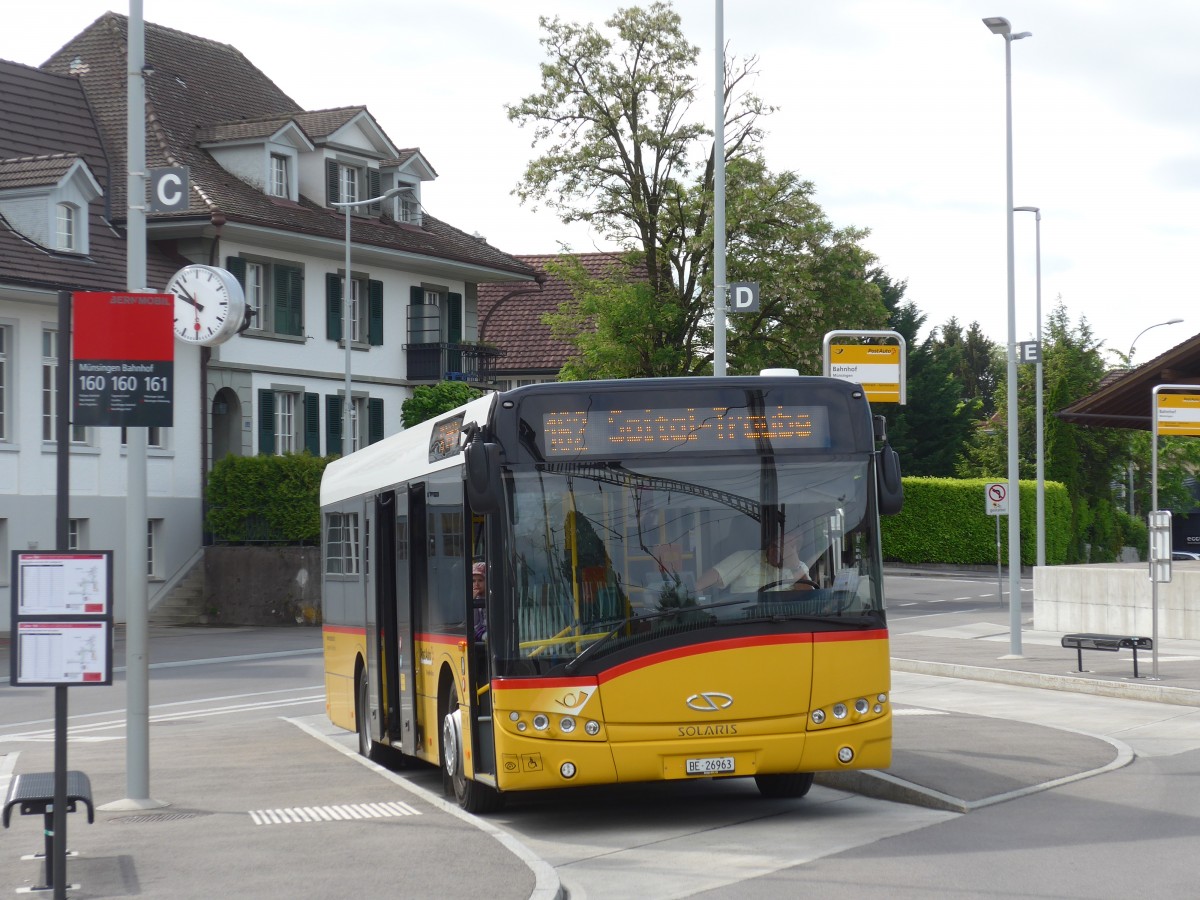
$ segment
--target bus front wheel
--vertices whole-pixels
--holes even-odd
[[[809,791],[814,779],[814,773],[787,773],[789,774],[756,775],[755,782],[761,795],[768,798],[797,798],[804,797]]]
[[[461,726],[461,713],[456,689],[451,685],[444,714],[442,726],[442,757],[443,785],[447,793],[453,792],[456,801],[461,808],[472,813],[484,813],[498,811],[503,806],[503,799],[499,792],[488,786],[467,778],[464,769],[463,730]]]

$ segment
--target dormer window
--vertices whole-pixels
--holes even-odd
[[[271,154],[270,159],[269,186],[269,192],[273,197],[290,198],[288,163],[288,157],[278,154]]]
[[[399,222],[420,226],[422,219],[420,202],[414,190],[410,188],[401,192],[397,197],[397,214]]]
[[[56,249],[71,252],[78,252],[78,236],[79,210],[74,204],[62,202],[57,204],[56,211]]]
[[[343,164],[338,164],[339,193],[340,202],[353,202],[359,199],[358,187],[361,169]]]

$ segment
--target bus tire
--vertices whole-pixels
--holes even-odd
[[[356,719],[358,738],[358,751],[363,757],[373,760],[377,759],[380,745],[374,742],[371,734],[369,718],[369,682],[366,667],[360,668],[356,697]]]
[[[456,689],[451,683],[444,708],[441,747],[443,785],[445,792],[453,795],[459,806],[466,811],[475,814],[494,812],[503,807],[503,799],[500,793],[491,787],[467,778],[464,769],[463,730],[461,726],[461,713]]]
[[[761,795],[767,798],[802,798],[809,792],[814,780],[814,773],[796,773],[761,775],[754,776],[756,785]]]

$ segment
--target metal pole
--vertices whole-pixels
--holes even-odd
[[[714,53],[715,106],[713,155],[714,159],[714,243],[713,266],[714,322],[714,376],[723,376],[727,375],[726,350],[726,316],[725,199],[726,191],[724,149],[724,50],[723,27],[723,0],[716,0],[715,48]]]
[[[357,207],[381,202],[405,190],[405,186],[398,186],[390,189],[378,197],[352,201],[330,202],[330,206],[344,209],[345,215],[344,268],[342,308],[342,336],[345,346],[343,424],[343,456],[352,450],[352,429],[353,415],[352,382],[351,277],[351,209]]]
[[[342,452],[343,456],[353,450],[352,434],[353,420],[352,383],[351,298],[351,212],[352,204],[348,204],[344,207],[345,221],[345,250],[343,292],[342,336],[345,348],[345,373],[343,419]]]
[[[1021,599],[1020,588],[1021,566],[1019,480],[1016,336],[1013,187],[1011,53],[1012,35],[1005,33],[1006,145],[1006,191],[1008,323],[1007,372],[1007,434],[1009,509],[1008,538],[1009,542],[1010,620],[1010,656],[1021,657]]]
[[[55,388],[55,431],[57,458],[56,483],[56,549],[67,550],[69,542],[69,482],[70,377],[71,293],[60,290],[58,297],[57,362]],[[45,860],[46,881],[52,886],[55,900],[66,897],[67,797],[68,746],[67,725],[69,716],[68,689],[67,685],[55,685],[54,803],[51,828],[53,857]]]
[[[1151,505],[1152,513],[1157,513],[1158,509],[1158,395],[1159,388],[1155,387],[1152,391],[1151,463]],[[1152,678],[1157,681],[1159,677],[1158,666],[1158,581],[1151,570],[1152,597]]]
[[[129,809],[154,808],[165,804],[149,799],[149,741],[147,531],[147,484],[146,461],[147,431],[144,427],[127,427],[127,491],[125,528],[126,666],[127,705],[126,720],[126,758],[127,798],[120,806]],[[127,288],[132,292],[146,291],[147,243],[145,213],[145,59],[144,26],[141,0],[131,0],[128,30],[127,117],[128,179],[126,248],[127,256]]]
[[[1044,430],[1042,332],[1041,264],[1040,247],[1040,209],[1035,215],[1036,255],[1036,310],[1037,314],[1036,335],[1038,350],[1036,369],[1036,538],[1037,566],[1042,567],[1046,565],[1045,552]]]

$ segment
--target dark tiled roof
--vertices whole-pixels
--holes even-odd
[[[1196,385],[1200,391],[1200,333],[1142,365],[1135,368],[1111,372],[1102,379],[1096,391],[1056,413],[1057,417],[1072,424],[1087,426],[1150,430],[1153,422],[1152,390],[1160,384]]]
[[[80,157],[74,154],[53,154],[43,156],[8,159],[0,159],[0,190],[7,189],[56,185]]]
[[[86,98],[76,78],[54,74],[15,63],[0,60],[0,109],[5,110],[5,119],[0,131],[0,159],[5,159],[12,172],[25,167],[15,160],[46,160],[43,175],[54,180],[53,170],[63,174],[76,158],[82,159],[105,192],[110,192],[109,173],[122,170],[111,167]],[[39,246],[13,230],[8,222],[0,216],[0,283],[56,290],[123,290],[127,287],[125,250],[122,235],[105,219],[106,199],[101,198],[89,204],[88,229],[89,255],[64,253]],[[148,257],[148,280],[151,286],[164,285],[178,266],[178,260],[170,260],[152,249]]]
[[[147,111],[147,166],[189,166],[192,187],[189,209],[172,216],[207,219],[219,211],[228,221],[339,239],[345,234],[342,214],[303,197],[298,204],[279,203],[222,168],[200,143],[235,133],[239,122],[247,123],[245,136],[256,134],[269,123],[295,120],[310,137],[319,139],[367,110],[361,106],[306,112],[232,46],[146,22],[145,27],[146,59],[155,73],[146,79]],[[107,152],[115,171],[124,171],[126,151],[126,16],[107,12],[50,58],[42,68],[64,75],[75,69],[96,115]],[[485,267],[527,278],[533,273],[513,257],[427,215],[423,228],[399,225],[388,219],[355,218],[355,241]],[[112,209],[124,210],[124,185],[113,185]]]
[[[520,255],[516,258],[535,269],[542,282],[541,287],[503,283],[479,284],[478,289],[479,326],[480,340],[496,345],[506,352],[499,362],[497,373],[522,372],[555,374],[577,352],[571,344],[554,338],[541,319],[548,313],[552,313],[573,296],[569,284],[561,278],[548,272],[545,266],[573,255],[592,276],[601,276],[626,266],[621,253],[584,253],[579,254]],[[646,277],[643,266],[632,271],[632,278]]]

